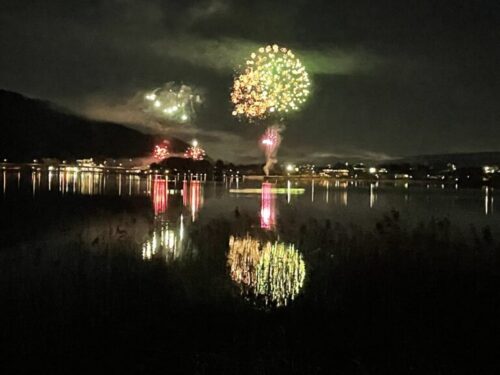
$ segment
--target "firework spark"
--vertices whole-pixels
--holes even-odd
[[[308,97],[310,83],[308,74],[300,61],[291,50],[276,45],[262,47],[256,52],[252,53],[245,66],[244,70],[235,78],[231,94],[231,100],[234,106],[233,115],[238,116],[244,116],[248,118],[264,118],[275,112],[282,114],[298,110]]]
[[[205,152],[203,148],[200,147],[198,141],[194,140],[193,140],[192,144],[190,147],[189,146],[185,152],[184,157],[187,158],[195,160],[203,160],[205,156]]]
[[[196,113],[196,109],[203,101],[201,92],[193,87],[185,85],[179,85],[173,82],[168,82],[163,87],[152,90],[143,96],[143,107],[144,111],[156,118],[163,119],[178,123],[189,123],[194,120]]]
[[[164,141],[154,147],[153,152],[153,156],[155,159],[160,161],[168,157],[170,153],[169,150],[168,146],[168,142],[169,141],[165,140]]]

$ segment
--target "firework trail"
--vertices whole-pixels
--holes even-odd
[[[265,175],[268,176],[271,169],[273,165],[277,163],[277,155],[280,144],[282,139],[281,132],[285,129],[284,125],[273,125],[268,127],[265,132],[260,141],[260,144],[263,149],[266,158],[266,162],[263,168]]]

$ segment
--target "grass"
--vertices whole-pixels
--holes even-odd
[[[1,339],[6,345],[0,355],[1,373],[87,373],[99,370],[120,373],[193,373],[312,374],[317,373],[368,374],[406,373],[421,374],[480,374],[499,373],[500,363],[497,355],[500,333],[500,247],[487,228],[460,233],[448,219],[432,219],[414,226],[401,222],[397,212],[389,212],[368,230],[310,218],[280,220],[278,233],[262,232],[256,219],[243,213],[231,218],[221,218],[189,229],[190,247],[184,256],[169,263],[157,258],[147,261],[141,259],[140,244],[153,218],[140,214],[147,202],[136,201],[128,205],[108,199],[92,204],[96,198],[75,197],[61,210],[49,201],[37,201],[36,207],[25,207],[9,220],[3,219],[1,234],[7,240],[0,253]],[[279,239],[293,243],[301,250],[307,265],[306,285],[302,294],[287,308],[263,311],[239,296],[239,288],[229,280],[226,262],[229,235],[247,233],[265,239]],[[25,213],[40,212],[36,219]]]

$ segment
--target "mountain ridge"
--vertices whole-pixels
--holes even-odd
[[[34,158],[49,158],[72,159],[93,157],[98,158],[108,158],[141,157],[150,155],[155,144],[159,141],[165,139],[169,140],[172,152],[183,152],[187,146],[185,142],[177,138],[146,134],[118,123],[89,119],[71,112],[49,101],[31,98],[15,92],[0,89],[0,127],[2,135],[0,139],[0,158],[15,161],[28,161]]]

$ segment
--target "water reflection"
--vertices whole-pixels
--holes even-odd
[[[371,208],[373,208],[377,198],[376,188],[377,184],[373,183],[370,183],[370,189],[369,206]]]
[[[155,224],[155,228],[152,233],[151,237],[142,244],[142,259],[149,260],[155,257],[165,258],[163,259],[168,262],[178,259],[183,253],[184,248],[183,244],[184,236],[184,228],[183,217],[181,214],[178,225],[174,225],[167,221],[157,220]]]
[[[493,213],[493,207],[494,199],[492,194],[491,194],[493,189],[489,187],[485,187],[484,190],[484,211],[485,215],[489,215],[489,214]]]
[[[83,172],[79,175],[80,180],[78,185],[80,189],[79,193],[83,195],[95,195],[102,194],[101,186],[102,174],[98,173],[87,172]],[[73,189],[75,189],[76,185],[76,179],[78,175],[74,174],[74,178]]]
[[[272,184],[265,182],[262,184],[261,203],[261,210],[260,214],[261,222],[261,228],[270,230],[274,228],[276,224],[275,196],[275,195],[272,191]]]
[[[33,197],[41,188],[41,172],[39,171],[34,171],[31,173],[32,185],[32,189]]]
[[[299,252],[295,249],[293,244],[285,244],[281,242],[276,242],[272,244],[268,242],[265,246],[258,264],[256,274],[257,283],[255,293],[264,297],[266,305],[272,303],[278,306],[287,305],[288,301],[293,301],[300,291],[303,286],[305,275],[305,264]]]
[[[163,213],[167,210],[168,200],[168,181],[164,179],[155,178],[153,185],[153,189],[152,198],[155,216]]]
[[[48,191],[51,191],[52,189],[53,172],[51,171],[49,171],[48,174]]]
[[[236,177],[227,178],[224,185],[209,184],[206,188],[215,190],[219,197],[228,194],[239,194],[233,198],[238,200],[242,194],[259,194],[261,229],[276,229],[276,216],[280,208],[285,216],[288,202],[291,206],[304,207],[304,198],[300,196],[307,192],[307,204],[322,210],[332,210],[332,207],[349,209],[337,212],[351,212],[355,215],[363,215],[360,211],[372,208],[374,212],[395,208],[399,210],[407,209],[414,211],[427,207],[448,216],[447,203],[456,204],[452,210],[466,211],[463,217],[468,218],[469,213],[478,214],[482,217],[492,217],[498,215],[494,210],[494,191],[492,187],[484,187],[480,190],[464,189],[456,190],[456,185],[450,185],[454,193],[450,194],[444,185],[405,181],[353,182],[331,179],[312,179],[306,182],[298,180],[277,180],[271,184],[267,183],[257,183],[252,179],[244,180]],[[211,199],[210,195],[204,198],[204,183],[200,181],[182,181],[182,176],[173,176],[171,181],[164,175],[155,175],[145,172],[130,173],[120,172],[86,171],[76,168],[50,168],[46,170],[37,168],[28,170],[10,169],[0,169],[0,195],[5,199],[12,195],[23,195],[37,197],[48,192],[61,195],[72,194],[89,195],[153,196],[155,215],[163,213],[166,209],[167,194],[176,195],[182,188],[179,205],[189,210],[190,221],[196,221],[206,199]],[[177,205],[177,199],[170,196],[170,204]],[[279,200],[278,195],[287,195]]]
[[[244,295],[255,297],[255,301],[261,301],[267,306],[285,306],[296,298],[303,286],[306,272],[305,263],[300,253],[295,249],[294,245],[281,242],[268,242],[263,245],[257,240],[248,235],[243,238],[230,237],[229,244],[228,263],[231,279],[240,286]]]
[[[256,270],[260,257],[260,242],[247,235],[245,238],[236,238],[231,235],[229,243],[228,263],[230,275],[233,281],[246,287],[252,287],[256,285]]]
[[[201,182],[196,180],[192,180],[189,184],[186,180],[183,183],[183,202],[184,206],[189,208],[191,212],[191,218],[193,222],[197,219],[198,214],[200,210],[203,205],[203,190]]]

